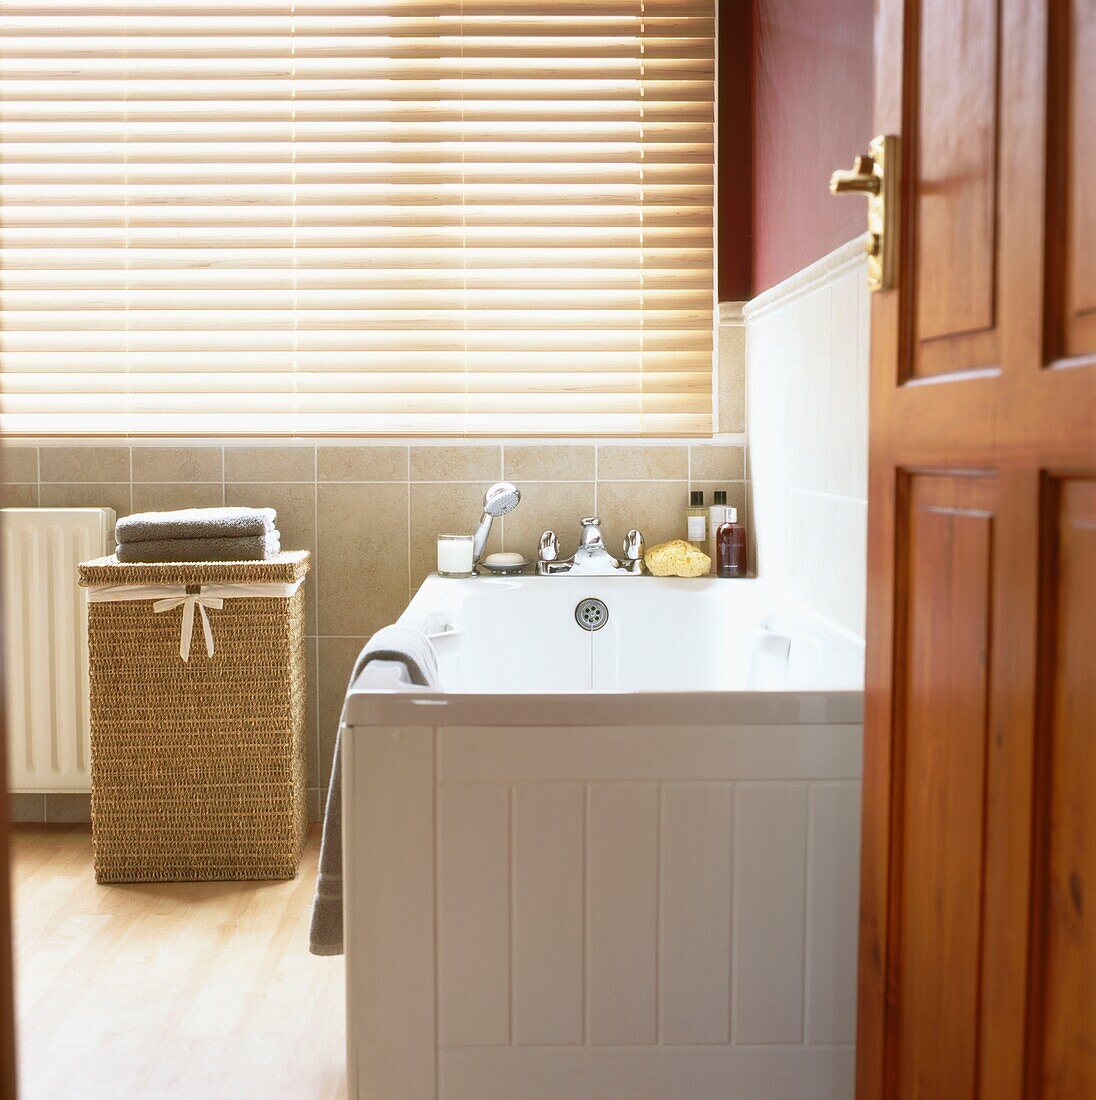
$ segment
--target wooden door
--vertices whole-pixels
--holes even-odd
[[[879,0],[876,46],[877,130],[900,135],[903,175],[898,288],[874,295],[870,429],[868,648],[858,1041],[859,1100],[1090,1100],[1096,1096],[1096,308],[1096,1],[1084,0]]]

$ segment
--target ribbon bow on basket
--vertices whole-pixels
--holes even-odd
[[[206,594],[204,586],[197,592],[156,600],[153,604],[154,613],[162,613],[183,606],[180,639],[179,654],[184,663],[189,659],[196,606],[200,612],[206,648],[209,657],[214,656],[214,641],[207,609],[219,610],[223,608],[224,598]]]
[[[214,654],[214,640],[207,610],[221,610],[226,599],[237,598],[291,598],[303,585],[303,577],[291,582],[236,582],[202,585],[195,592],[188,592],[186,586],[181,584],[130,584],[87,587],[88,604],[152,600],[154,613],[162,613],[183,607],[179,651],[180,658],[185,662],[189,659],[196,607],[200,612],[207,653],[211,658]]]

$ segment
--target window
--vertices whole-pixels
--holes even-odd
[[[156,0],[71,4],[10,0],[0,19],[0,357],[3,429],[10,433],[200,434],[695,435],[712,431],[714,15],[712,0],[294,0]]]

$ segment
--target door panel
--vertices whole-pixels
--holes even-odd
[[[1039,870],[1036,885],[1040,922],[1036,930],[1038,952],[1032,988],[1033,1014],[1040,1025],[1041,1041],[1033,1043],[1032,1093],[1048,1100],[1069,1100],[1096,1095],[1096,890],[1096,678],[1093,674],[1096,627],[1091,611],[1096,605],[1096,480],[1070,479],[1055,483],[1050,493],[1052,532],[1044,624],[1042,739],[1038,748],[1046,763],[1046,777],[1037,806]]]
[[[914,375],[929,375],[996,364],[997,170],[998,97],[996,32],[998,12],[994,0],[958,4],[951,0],[923,0],[918,14],[919,39],[933,44],[933,49],[921,50],[915,70],[918,78],[915,229],[917,245]],[[964,272],[960,281],[940,277],[948,270]]]
[[[1096,6],[1089,0],[878,0],[875,129],[900,137],[902,223],[897,287],[873,296],[869,495],[868,613],[857,1045],[859,1100],[1070,1100],[1096,1095],[1094,934],[1096,817],[1094,658],[1096,643],[1096,224],[1094,84]]]
[[[939,1100],[970,1096],[976,1075],[987,720],[987,668],[989,659],[995,484],[989,478],[914,476],[909,494],[904,670],[898,670],[900,705],[897,735],[903,743],[903,815],[910,826],[903,830],[898,886],[900,999],[897,1008],[898,1079],[902,1096]],[[951,974],[946,988],[938,980],[940,970]]]
[[[1058,5],[1053,18],[1061,22],[1053,28],[1063,60],[1059,84],[1060,98],[1055,114],[1063,134],[1060,158],[1053,158],[1062,175],[1062,202],[1058,214],[1064,226],[1064,251],[1061,267],[1065,285],[1061,303],[1061,354],[1069,358],[1096,352],[1096,250],[1091,245],[1096,236],[1096,187],[1092,181],[1096,165],[1096,37],[1096,5],[1081,0]]]

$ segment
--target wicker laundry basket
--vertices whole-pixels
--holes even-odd
[[[295,875],[307,827],[305,739],[304,578],[309,566],[308,552],[285,552],[263,562],[124,564],[109,556],[79,566],[80,584],[88,589],[94,864],[98,882],[174,881],[290,878]],[[187,661],[179,654],[186,608],[182,594],[201,596],[207,611],[191,601],[192,630]],[[158,612],[154,604],[174,587],[176,598]],[[264,595],[241,595],[240,585],[259,586]],[[207,654],[206,616],[214,649]],[[226,597],[218,610],[209,593]]]

